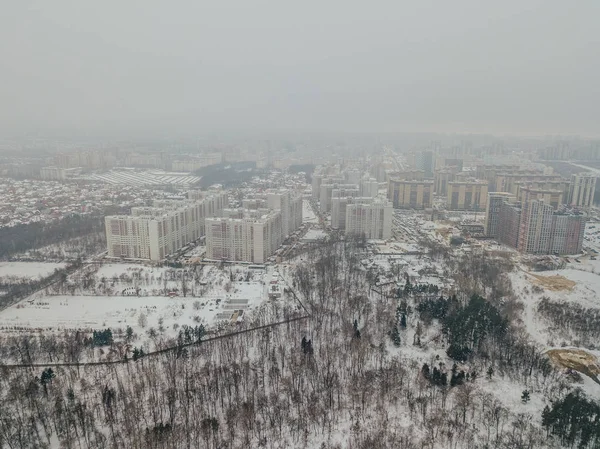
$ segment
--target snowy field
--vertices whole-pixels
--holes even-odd
[[[168,336],[177,334],[177,328],[185,324],[191,326],[202,324],[207,327],[244,320],[246,316],[268,301],[268,289],[273,281],[277,283],[283,282],[271,266],[266,270],[256,270],[234,265],[221,268],[211,265],[179,269],[132,264],[111,263],[101,266],[89,266],[70,276],[64,286],[54,285],[0,312],[0,330],[6,332],[40,330],[55,331],[80,329],[85,331],[109,327],[115,330],[131,326],[137,334],[142,334],[152,328],[159,329]]]
[[[218,322],[228,322],[237,310],[249,311],[261,303],[265,297],[265,286],[259,283],[240,283],[235,285],[235,293],[229,294],[207,296],[202,298],[180,297],[95,296],[46,296],[22,302],[5,310],[0,313],[0,328],[7,330],[14,328],[45,329],[59,331],[66,329],[99,329],[109,327],[113,329],[132,327],[136,333],[141,333],[151,328],[159,329],[159,319],[166,331],[174,334],[177,327],[186,324],[192,326],[202,324],[209,326]]]
[[[56,263],[32,262],[0,262],[0,278],[9,278],[7,277],[22,279],[34,279],[48,276],[53,273],[57,269],[64,268],[66,264]]]

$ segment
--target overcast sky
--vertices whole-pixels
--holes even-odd
[[[0,132],[127,134],[191,135],[215,131],[325,130],[338,131],[425,131],[531,134],[540,133],[600,136],[600,0],[404,1],[261,1],[107,0],[96,2],[81,0],[4,0],[0,15]]]

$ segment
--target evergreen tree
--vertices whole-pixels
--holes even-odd
[[[397,325],[394,325],[391,332],[391,337],[393,344],[397,347],[399,347],[401,344],[401,340],[399,331]]]
[[[406,329],[407,326],[406,315],[404,312],[401,316],[400,324],[403,329]]]
[[[126,331],[126,338],[125,338],[127,343],[129,343],[132,341],[133,337],[133,329],[130,327],[132,326],[127,326]]]
[[[530,400],[530,393],[527,389],[522,391],[521,400],[523,404],[527,404]]]

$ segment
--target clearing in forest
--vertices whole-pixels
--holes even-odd
[[[600,384],[598,377],[600,374],[600,364],[597,358],[593,354],[581,349],[552,349],[547,351],[547,354],[554,363],[562,367],[572,369],[586,375],[596,382]]]
[[[561,275],[545,276],[525,272],[533,278],[533,283],[541,286],[549,290],[554,291],[570,290],[574,288],[576,284],[576,282],[568,279]]]

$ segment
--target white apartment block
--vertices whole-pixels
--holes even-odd
[[[280,211],[282,218],[282,235],[284,239],[290,235],[302,225],[302,220],[303,200],[301,195],[296,194],[289,190],[285,189],[270,191],[266,193],[267,205],[269,209]]]
[[[360,185],[360,197],[369,197],[374,198],[378,196],[379,192],[379,184],[376,178],[366,178],[361,180]]]
[[[358,185],[352,184],[334,184],[321,184],[320,205],[320,211],[325,213],[331,211],[332,203],[332,198],[334,195],[339,196],[359,196],[359,189]]]
[[[359,192],[357,189],[353,190],[341,190],[337,189],[333,191],[331,201],[331,227],[334,229],[344,230],[346,226],[346,209],[348,204],[361,202],[369,203],[373,201],[373,198],[369,198],[359,197]]]
[[[234,261],[239,261],[255,263],[265,263],[268,259],[281,245],[283,240],[282,231],[282,215],[280,211],[256,210],[258,211],[247,211],[251,214],[244,218],[210,218],[206,220],[206,255],[207,259]]]
[[[572,207],[578,207],[587,208],[591,207],[593,203],[597,176],[591,173],[581,173],[572,175],[571,179],[568,204]]]
[[[391,236],[392,227],[393,207],[391,202],[378,198],[369,203],[363,202],[346,205],[346,234],[351,235],[364,235],[368,239],[389,239]]]
[[[105,220],[108,252],[108,257],[140,259],[159,261],[176,252],[186,245],[205,235],[205,221],[207,217],[212,217],[222,215],[223,207],[227,205],[227,196],[223,191],[207,195],[200,201],[156,200],[152,207],[133,207],[131,216],[106,216]]]

